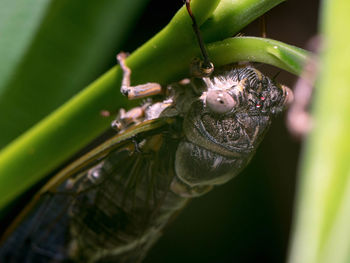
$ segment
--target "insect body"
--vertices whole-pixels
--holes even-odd
[[[130,71],[124,62],[125,56],[122,52],[118,58],[124,73],[121,91],[130,98],[138,98],[163,92],[166,96],[158,100],[148,101],[141,106],[126,112],[122,111],[113,126],[118,130],[118,134],[64,169],[55,177],[48,184],[27,207],[5,234],[0,252],[0,262],[140,262],[145,256],[150,247],[156,242],[165,226],[186,204],[189,199],[207,193],[213,186],[223,184],[239,173],[250,161],[269,126],[273,116],[280,112],[291,101],[292,93],[287,87],[276,84],[253,67],[234,67],[216,72],[208,78],[213,68],[209,60],[205,58],[204,69],[204,77],[185,81],[169,86],[164,90],[158,83],[151,83],[130,87]],[[186,4],[191,16],[188,0]]]
[[[276,84],[253,67],[234,67],[229,70],[208,77],[170,86],[167,90],[168,95],[165,100],[146,104],[141,107],[143,117],[126,113],[117,120],[122,129],[115,138],[116,145],[108,155],[102,156],[89,170],[76,172],[58,187],[56,193],[52,196],[47,195],[37,204],[35,209],[4,244],[0,253],[2,261],[9,262],[62,262],[69,259],[78,262],[139,262],[145,256],[147,251],[160,236],[162,230],[172,216],[185,206],[188,199],[206,193],[215,185],[223,184],[236,175],[247,165],[271,122],[271,118],[282,110],[288,102],[291,94],[288,88]],[[156,128],[149,129],[147,125],[154,123]]]

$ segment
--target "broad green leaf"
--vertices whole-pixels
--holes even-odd
[[[136,19],[139,11],[146,4],[147,0],[85,0],[54,0],[50,1],[36,0],[6,0],[0,2],[0,35],[0,55],[1,59],[0,74],[0,127],[2,127],[0,139],[0,148],[4,146],[51,112],[97,77],[104,70],[107,57],[114,57],[129,29]]]
[[[13,73],[28,49],[29,49],[34,37],[44,18],[51,1],[47,0],[2,0],[0,3],[0,55],[1,62],[0,67],[0,95],[6,90],[6,84],[13,75]]]

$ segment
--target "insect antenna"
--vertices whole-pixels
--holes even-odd
[[[276,82],[277,77],[280,75],[281,71],[280,70],[271,78],[273,82]]]
[[[203,75],[208,76],[214,71],[214,66],[212,62],[210,60],[206,49],[196,20],[193,14],[190,5],[190,1],[192,0],[185,0],[186,7],[189,14],[192,20],[192,26],[198,42],[203,57],[203,61],[200,65],[200,70]]]
[[[266,14],[262,14],[264,15],[260,16],[260,22],[261,36],[262,38],[266,38],[267,37],[267,33]]]

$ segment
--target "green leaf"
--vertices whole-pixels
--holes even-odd
[[[92,0],[82,1],[60,0],[45,1],[41,0],[8,0],[0,2],[0,14],[0,55],[1,59],[0,74],[0,112],[5,113],[0,119],[0,127],[7,127],[2,129],[0,139],[0,148],[4,146],[58,107],[100,75],[105,67],[106,59],[110,56],[113,61],[114,54],[120,47],[125,36],[134,21],[139,10],[146,4],[147,0],[121,0],[117,1],[107,0]]]
[[[0,68],[0,96],[6,89],[6,84],[13,74],[25,53],[30,47],[33,37],[40,26],[49,5],[52,1],[42,0],[3,0],[0,3],[0,54],[1,61]]]

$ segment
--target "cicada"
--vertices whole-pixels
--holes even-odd
[[[256,69],[250,66],[231,66],[211,72],[213,68],[204,51],[204,61],[194,70],[196,77],[163,87],[155,83],[150,83],[134,87],[130,86],[130,71],[125,62],[125,53],[119,53],[118,58],[124,73],[121,91],[131,99],[158,95],[153,99],[148,99],[140,106],[126,112],[122,110],[112,125],[118,131],[116,135],[65,168],[48,183],[8,230],[0,251],[0,262],[140,262],[159,237],[167,224],[186,204],[192,198],[205,194],[215,186],[224,184],[242,171],[249,163],[275,115],[281,112],[291,100],[292,92],[286,87],[276,83]],[[187,7],[190,12],[189,1]]]

